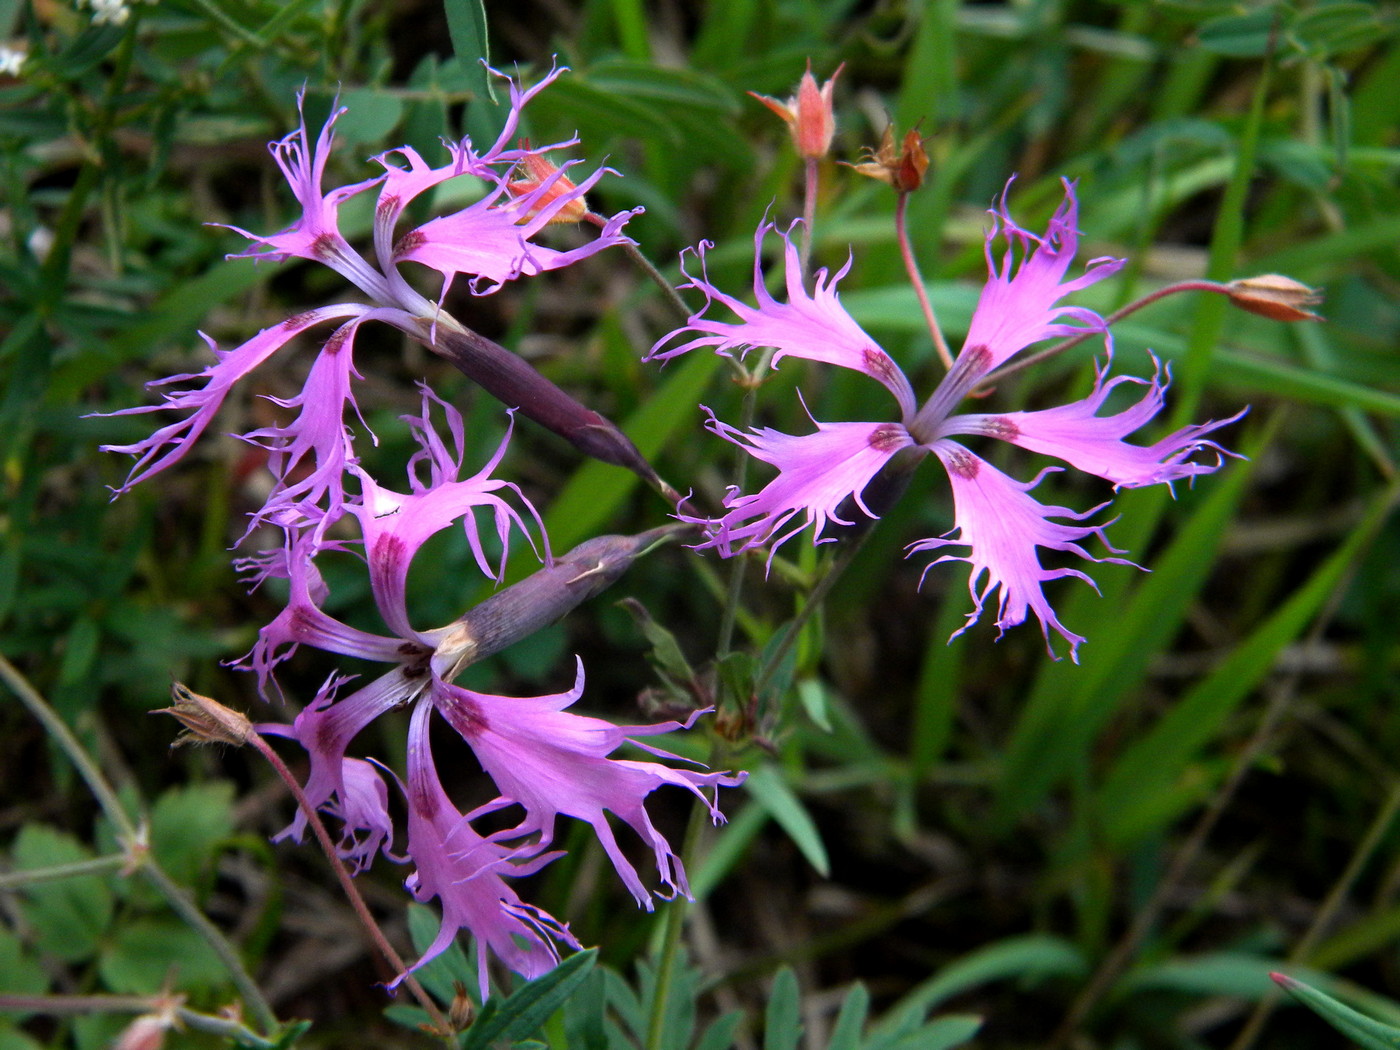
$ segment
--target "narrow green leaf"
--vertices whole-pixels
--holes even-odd
[[[1033,934],[995,942],[953,961],[900,998],[887,1013],[882,1028],[893,1018],[917,1013],[921,1016],[953,997],[976,987],[998,981],[1080,976],[1087,972],[1088,966],[1082,950],[1065,939],[1048,935]]]
[[[1196,37],[1196,43],[1204,50],[1214,54],[1238,58],[1259,58],[1268,51],[1277,16],[1275,5],[1265,4],[1245,14],[1231,15],[1213,19],[1201,26]]]
[[[861,1043],[861,1035],[869,1012],[870,994],[862,983],[854,983],[843,1001],[842,1006],[828,1044],[827,1050],[859,1050]]]
[[[744,1013],[739,1010],[732,1010],[715,1019],[706,1029],[695,1045],[694,1050],[729,1050],[735,1043],[735,1033],[744,1019]]]
[[[877,1045],[882,1050],[950,1050],[971,1040],[983,1025],[983,1018],[976,1015],[950,1015],[935,1019],[899,1039],[884,1045],[876,1044],[867,1050],[876,1050]]]
[[[694,680],[694,673],[684,655],[674,634],[656,622],[642,603],[633,598],[626,598],[616,604],[631,614],[650,646],[649,659],[672,681],[682,684]]]
[[[265,48],[267,42],[276,41],[281,33],[314,4],[317,0],[284,0],[275,14],[256,31]]]
[[[746,788],[757,802],[789,836],[815,870],[824,877],[829,876],[830,866],[826,850],[815,825],[803,804],[784,779],[782,773],[771,765],[751,771],[745,783]]]
[[[1197,751],[1214,739],[1230,714],[1274,666],[1280,651],[1303,632],[1316,613],[1333,593],[1358,555],[1368,544],[1391,510],[1398,492],[1390,488],[1375,499],[1367,515],[1346,540],[1282,606],[1247,638],[1211,675],[1192,690],[1144,736],[1123,751],[1106,776],[1099,794],[1106,836],[1119,845],[1130,843],[1155,830],[1163,817],[1155,795],[1172,788],[1189,767]]]
[[[1274,972],[1271,977],[1281,987],[1328,1022],[1332,1027],[1368,1050],[1397,1050],[1400,1046],[1400,1029],[1376,1021],[1314,988],[1289,976]]]
[[[496,101],[492,78],[486,67],[490,60],[486,11],[483,0],[444,0],[444,8],[455,59],[471,84],[479,100]]]
[[[1394,34],[1396,24],[1393,14],[1383,12],[1376,4],[1350,0],[1333,0],[1302,11],[1292,21],[1289,32],[1299,47],[1313,60],[1322,61],[1340,53],[1370,46]]]
[[[585,980],[596,962],[596,948],[574,954],[546,974],[526,984],[503,1001],[492,999],[467,1032],[462,1045],[464,1050],[484,1050],[499,1041],[518,1041],[537,1033],[548,1019],[573,993]]]
[[[633,59],[646,60],[652,57],[648,31],[648,18],[642,0],[610,0],[609,5],[613,13],[613,17],[624,52]]]
[[[800,1022],[800,990],[796,976],[790,967],[783,967],[775,976],[765,1014],[764,1050],[795,1050],[802,1030]]]
[[[427,990],[443,1002],[450,1002],[454,995],[456,985],[461,984],[475,1000],[478,996],[479,981],[473,957],[469,958],[458,941],[454,941],[445,951],[416,971],[415,975]],[[407,916],[410,938],[416,951],[421,953],[432,943],[438,931],[440,920],[431,908],[417,903],[409,903]]]

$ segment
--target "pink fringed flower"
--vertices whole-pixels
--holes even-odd
[[[527,102],[565,71],[560,67],[526,91],[510,80],[510,107],[501,136],[484,152],[476,152],[470,140],[448,145],[449,162],[433,168],[408,146],[374,158],[385,171],[377,177],[328,191],[322,186],[342,107],[333,110],[314,142],[303,117],[296,131],[269,147],[303,212],[282,232],[265,236],[232,227],[253,243],[240,255],[277,261],[295,257],[325,264],[355,285],[373,304],[343,303],[307,311],[266,329],[232,350],[222,351],[206,336],[215,362],[200,372],[174,376],[151,384],[154,389],[190,383],[165,394],[162,403],[118,410],[112,416],[171,410],[184,415],[141,441],[103,448],[138,457],[118,494],[162,471],[183,457],[212,421],[234,386],[305,332],[332,321],[342,322],[324,343],[300,394],[273,402],[297,413],[292,421],[238,435],[268,450],[274,484],[264,506],[253,515],[252,526],[265,521],[289,528],[312,527],[319,538],[344,504],[343,478],[357,463],[350,420],[359,418],[351,381],[360,378],[353,365],[353,340],[366,321],[384,322],[419,339],[441,320],[438,304],[418,293],[397,269],[407,260],[429,266],[443,276],[443,294],[455,277],[465,274],[474,293],[490,292],[505,282],[559,268],[628,241],[622,229],[638,209],[608,217],[598,235],[569,250],[551,249],[532,240],[557,212],[577,200],[610,169],[601,168],[561,193],[562,173],[523,198],[510,194],[511,175],[522,161],[570,142],[535,150],[506,148]],[[482,199],[400,234],[396,228],[405,208],[422,193],[460,175],[485,182]],[[373,263],[352,246],[338,229],[338,210],[343,201],[377,186]]]
[[[589,822],[628,890],[648,909],[653,897],[615,839],[609,813],[633,829],[653,853],[664,896],[689,893],[681,861],[651,821],[644,804],[654,790],[669,783],[701,797],[715,822],[724,820],[713,800],[715,788],[740,784],[742,775],[671,768],[656,762],[608,757],[626,744],[669,758],[640,739],[686,728],[695,720],[626,727],[564,711],[582,696],[582,667],[568,693],[519,699],[475,692],[451,683],[461,667],[552,621],[591,592],[589,582],[610,582],[647,542],[600,536],[494,597],[452,625],[429,630],[416,629],[409,616],[406,589],[411,562],[430,537],[451,526],[462,527],[483,573],[496,576],[502,570],[488,559],[475,514],[485,511],[503,550],[513,530],[525,531],[526,519],[507,499],[522,504],[538,525],[538,515],[515,487],[489,476],[504,452],[504,443],[484,469],[464,479],[464,433],[459,413],[423,388],[423,415],[407,419],[420,449],[409,462],[410,492],[395,493],[359,472],[364,497],[345,508],[358,521],[374,599],[389,634],[376,634],[343,624],[321,608],[329,596],[310,535],[297,534],[282,551],[243,563],[259,578],[286,577],[291,595],[284,610],[264,628],[247,662],[267,682],[274,668],[302,645],[391,665],[388,671],[341,697],[350,679],[335,675],[289,725],[263,725],[261,730],[300,742],[311,759],[305,789],[309,801],[342,821],[340,854],[360,869],[392,843],[384,786],[371,766],[346,754],[353,739],[377,717],[405,706],[413,708],[405,796],[408,808],[407,856],[416,867],[406,884],[419,900],[439,899],[443,910],[441,930],[414,968],[441,952],[460,928],[472,931],[481,954],[488,948],[517,972],[533,978],[557,961],[557,944],[578,947],[566,926],[520,901],[503,880],[533,872],[559,854],[548,851],[559,815]],[[435,711],[464,738],[496,785],[497,797],[465,816],[452,805],[437,778],[428,734]],[[471,826],[479,815],[513,806],[524,811],[518,826],[483,838]],[[300,812],[282,835],[301,840],[307,824]],[[447,441],[429,417],[435,405],[446,418]]]
[[[937,456],[953,488],[955,535],[911,543],[910,553],[965,546],[967,554],[945,554],[934,561],[961,560],[971,564],[970,588],[976,606],[959,634],[977,620],[994,591],[999,631],[1020,623],[1033,611],[1049,644],[1052,629],[1069,643],[1072,658],[1083,639],[1062,626],[1042,590],[1044,581],[1068,575],[1093,583],[1081,570],[1043,568],[1040,549],[1066,552],[1089,561],[1122,561],[1091,554],[1082,543],[1095,536],[1110,550],[1101,524],[1077,524],[1095,513],[1042,505],[1028,494],[1048,471],[1026,484],[1010,479],[953,439],[962,436],[989,436],[1053,457],[1123,488],[1165,483],[1217,470],[1227,452],[1205,435],[1240,417],[1186,427],[1146,447],[1122,440],[1156,418],[1170,378],[1160,365],[1150,380],[1107,376],[1113,346],[1106,324],[1096,312],[1060,300],[1118,271],[1122,260],[1095,258],[1078,277],[1066,278],[1078,245],[1077,204],[1072,184],[1065,182],[1066,197],[1042,237],[1015,225],[1001,200],[985,242],[989,273],[962,349],[948,374],[921,406],[905,374],[841,307],[835,287],[850,266],[849,261],[834,277],[819,269],[810,294],[803,284],[796,247],[783,233],[786,302],[767,292],[760,257],[761,240],[774,228],[765,223],[756,234],[753,308],[711,284],[703,265],[708,242],[699,245],[700,275],[686,274],[707,305],[653,347],[649,358],[664,359],[701,347],[741,357],[754,347],[773,348],[775,362],[792,356],[858,370],[883,384],[898,402],[899,423],[816,423],[816,433],[790,436],[767,428],[744,433],[711,417],[709,429],[778,469],[777,476],[756,494],[731,490],[724,499],[725,514],[713,520],[684,517],[707,527],[707,539],[699,545],[727,556],[767,546],[772,551],[810,525],[816,542],[828,542],[827,525],[849,525],[847,506],[876,517],[861,498],[866,486],[897,455]],[[957,405],[987,376],[1033,342],[1085,332],[1104,335],[1108,350],[1089,397],[1054,409],[998,414],[952,414]],[[1099,414],[1111,391],[1127,382],[1147,388],[1138,402],[1115,414]],[[731,310],[738,322],[717,321],[707,314],[716,301]],[[1213,451],[1214,462],[1195,462],[1193,455]],[[998,237],[1008,244],[999,259],[993,252]]]

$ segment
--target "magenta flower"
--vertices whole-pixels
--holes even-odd
[[[286,577],[291,592],[285,609],[264,629],[246,662],[267,683],[275,667],[302,645],[391,665],[385,673],[341,698],[349,679],[335,675],[289,725],[263,725],[261,730],[299,741],[311,758],[305,792],[311,802],[342,821],[340,854],[361,870],[380,852],[390,856],[392,837],[384,785],[372,768],[346,753],[354,738],[377,717],[405,706],[413,707],[405,794],[409,811],[406,854],[416,867],[406,884],[419,900],[441,900],[442,929],[414,968],[440,953],[458,930],[466,929],[518,973],[534,977],[557,961],[557,944],[578,947],[564,925],[521,902],[502,880],[535,871],[558,854],[546,852],[561,814],[590,823],[627,888],[648,909],[652,896],[616,841],[608,813],[634,829],[654,854],[663,896],[689,892],[681,862],[645,812],[645,799],[661,785],[679,786],[702,798],[715,822],[724,820],[712,797],[716,787],[739,784],[743,775],[673,769],[655,762],[610,758],[628,742],[661,757],[673,757],[638,740],[690,726],[694,720],[625,727],[564,711],[582,695],[582,668],[568,693],[516,699],[474,692],[451,683],[460,669],[548,623],[614,579],[648,541],[606,537],[590,541],[444,627],[421,631],[410,620],[405,586],[413,559],[430,537],[449,527],[462,527],[482,571],[495,576],[503,569],[487,556],[476,514],[484,511],[503,550],[513,530],[525,532],[526,520],[513,501],[538,523],[538,515],[514,486],[489,476],[504,452],[505,442],[483,469],[466,478],[461,415],[423,389],[423,416],[407,419],[420,449],[409,462],[410,492],[392,492],[356,469],[364,495],[344,508],[358,522],[375,602],[389,634],[376,634],[343,624],[321,608],[329,594],[315,561],[343,544],[316,545],[308,532],[292,534],[285,549],[242,563],[259,578]],[[465,816],[452,806],[435,775],[428,729],[435,710],[464,738],[496,785],[497,797]],[[524,810],[518,826],[483,838],[470,825],[480,815],[513,806]],[[301,840],[307,823],[299,813],[282,836]],[[429,420],[434,403],[446,417],[448,441]]]
[[[1082,513],[1039,503],[1028,494],[1053,467],[1048,467],[1027,484],[1010,479],[952,438],[990,436],[1055,458],[1122,488],[1165,483],[1216,470],[1228,452],[1204,436],[1236,418],[1184,428],[1146,447],[1122,440],[1158,415],[1169,378],[1160,365],[1151,380],[1106,376],[1113,349],[1104,319],[1087,308],[1060,304],[1063,298],[1118,271],[1122,260],[1094,258],[1079,277],[1065,279],[1078,245],[1077,202],[1068,181],[1064,200],[1041,237],[1015,225],[1001,201],[985,241],[989,273],[962,348],[952,368],[921,407],[905,374],[842,308],[835,289],[850,263],[832,277],[819,269],[810,295],[803,285],[796,247],[783,233],[787,297],[781,302],[766,290],[760,256],[761,242],[773,226],[762,225],[755,236],[754,308],[722,292],[709,281],[704,269],[705,241],[698,247],[701,275],[686,274],[708,302],[686,324],[657,342],[648,357],[663,360],[699,347],[742,358],[753,347],[772,347],[775,362],[793,356],[861,371],[888,388],[899,406],[900,422],[816,424],[816,433],[794,436],[763,428],[746,434],[711,416],[709,429],[777,469],[777,476],[757,493],[729,492],[723,501],[726,513],[714,520],[690,518],[708,529],[700,548],[716,548],[724,557],[766,546],[772,551],[810,525],[817,543],[828,525],[849,526],[840,508],[851,505],[874,518],[861,496],[867,485],[896,454],[936,455],[953,486],[955,535],[911,543],[910,552],[965,546],[967,554],[944,554],[930,564],[959,559],[972,565],[969,586],[975,605],[960,633],[976,622],[994,591],[999,632],[1024,621],[1034,611],[1053,657],[1052,629],[1069,643],[1072,658],[1083,639],[1060,624],[1041,587],[1045,581],[1067,575],[1094,582],[1078,569],[1042,567],[1040,549],[1068,552],[1091,562],[1122,560],[1092,555],[1081,543],[1096,535],[1112,554],[1101,524],[1078,524],[1101,508]],[[1033,342],[1087,331],[1103,335],[1108,349],[1091,394],[1081,401],[1042,411],[953,415],[954,408],[987,376]],[[1124,382],[1147,387],[1138,403],[1113,415],[1098,414],[1111,391]],[[739,320],[725,323],[706,316],[715,301],[728,308]],[[999,262],[992,249],[998,237],[1008,242]],[[1214,463],[1192,460],[1201,451],[1215,452]]]
[[[670,721],[644,726],[617,726],[599,719],[564,713],[582,694],[584,676],[580,661],[574,687],[565,693],[531,698],[508,698],[478,693],[446,684],[434,702],[438,709],[470,745],[502,794],[491,809],[517,804],[525,810],[524,820],[512,831],[512,835],[539,835],[540,846],[552,843],[557,816],[566,815],[589,823],[621,878],[640,905],[651,911],[653,899],[616,841],[606,814],[611,812],[635,830],[652,849],[666,897],[690,894],[682,862],[652,823],[642,802],[654,790],[668,783],[689,790],[706,805],[715,824],[724,820],[713,799],[705,795],[701,787],[736,786],[744,777],[729,774],[680,771],[652,762],[607,758],[626,742],[666,759],[678,757],[634,739],[689,728],[701,712],[694,712],[685,723]]]
[[[282,261],[293,256],[325,264],[354,284],[373,304],[343,303],[307,311],[262,331],[231,351],[222,351],[206,336],[215,361],[201,372],[175,376],[150,384],[154,389],[189,383],[163,395],[163,403],[118,410],[112,416],[171,410],[184,415],[141,441],[103,448],[137,457],[118,495],[182,459],[211,422],[234,386],[305,332],[331,321],[341,322],[322,347],[300,395],[273,403],[298,411],[295,420],[238,436],[267,450],[274,483],[264,506],[254,514],[250,528],[265,521],[289,528],[313,527],[319,538],[344,504],[343,478],[357,463],[349,417],[360,417],[351,381],[360,377],[353,364],[353,338],[365,321],[382,321],[421,340],[438,325],[456,326],[435,303],[417,292],[397,269],[402,261],[423,263],[443,275],[443,294],[454,277],[466,274],[475,293],[489,292],[507,281],[560,268],[627,240],[621,229],[636,211],[624,211],[607,219],[597,236],[566,252],[539,245],[532,240],[554,214],[587,191],[608,169],[599,170],[531,215],[531,208],[556,188],[553,181],[524,197],[511,196],[508,186],[518,162],[547,150],[506,149],[525,104],[565,70],[556,69],[528,91],[510,81],[511,106],[501,136],[482,154],[468,140],[448,146],[450,162],[434,169],[408,146],[375,158],[386,171],[375,178],[326,191],[323,183],[341,107],[333,111],[314,142],[303,118],[297,130],[270,148],[303,211],[299,219],[282,231],[265,237],[232,227],[254,243],[241,255]],[[459,175],[486,182],[484,198],[456,212],[435,218],[400,236],[396,228],[406,206],[425,191]],[[379,186],[374,227],[374,263],[352,247],[338,229],[338,208],[346,199]],[[540,414],[535,402],[554,388],[523,365],[528,374],[509,391],[528,415]],[[405,168],[389,162],[396,153],[408,161]]]

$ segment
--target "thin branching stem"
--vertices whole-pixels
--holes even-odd
[[[657,287],[673,311],[681,320],[690,318],[691,311],[676,289],[655,264],[651,262],[634,242],[624,239],[620,244],[629,258]],[[590,211],[585,217],[586,221],[601,228],[606,224],[606,217]]]
[[[936,352],[945,369],[951,369],[953,361],[949,347],[939,325],[908,236],[907,209],[910,193],[899,193],[895,217],[897,238],[905,269],[917,297]]]
[[[645,1050],[660,1050],[665,1041],[665,1023],[668,1012],[666,1008],[674,981],[675,969],[685,922],[694,901],[682,896],[666,905],[664,936],[659,954],[654,998],[648,1024]],[[693,859],[697,852],[707,807],[701,799],[694,799],[680,854],[684,862]],[[717,765],[717,754],[711,754],[711,765]]]
[[[220,960],[261,1030],[268,1034],[280,1028],[277,1017],[256,983],[246,970],[237,949],[157,863],[147,847],[145,837],[120,804],[115,792],[86,749],[43,697],[14,665],[0,655],[0,676],[72,762],[106,816],[116,828],[121,843],[133,867],[155,887],[167,905],[200,936]]]
[[[34,884],[96,874],[104,874],[121,868],[130,863],[131,859],[125,852],[60,865],[0,873],[0,890],[11,890]]]
[[[973,391],[973,396],[986,392],[1006,378],[1060,354],[1101,333],[1096,329],[1086,329],[1081,333],[1070,337],[1044,350],[1012,362],[986,376]],[[1232,291],[1227,284],[1203,280],[1179,282],[1166,286],[1122,307],[1105,319],[1105,328],[1110,328],[1114,324],[1135,312],[1170,295],[1191,291],[1204,291],[1228,295]]]

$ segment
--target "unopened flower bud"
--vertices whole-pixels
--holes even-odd
[[[466,666],[494,654],[566,616],[581,603],[600,593],[623,575],[639,555],[677,528],[665,526],[632,536],[614,535],[591,538],[516,584],[501,590],[464,614],[444,631],[434,656],[434,664],[445,679],[449,679]]]
[[[900,149],[895,151],[893,127],[887,126],[877,149],[868,151],[870,160],[849,166],[859,173],[886,183],[902,194],[917,190],[922,184],[929,165],[929,158],[923,144],[923,140],[916,129],[910,129],[905,135]]]
[[[1276,273],[1229,281],[1229,299],[1234,305],[1255,314],[1279,321],[1323,320],[1320,316],[1305,308],[1322,302],[1322,293],[1288,277]]]
[[[172,684],[173,706],[153,712],[171,714],[186,728],[172,745],[220,743],[242,746],[252,731],[252,723],[243,715],[210,698],[195,693],[178,681]]]
[[[474,1003],[468,995],[466,987],[459,981],[453,981],[454,994],[448,1012],[448,1022],[453,1031],[458,1032],[464,1031],[472,1021],[475,1011]]]
[[[507,182],[507,190],[516,197],[524,197],[538,192],[538,196],[521,221],[525,221],[543,211],[550,205],[562,198],[568,198],[549,219],[547,223],[576,223],[584,220],[590,212],[582,194],[577,192],[577,185],[556,166],[542,155],[527,152],[521,162],[527,172],[527,178]],[[529,140],[521,140],[523,150],[529,150]]]
[[[819,88],[811,71],[809,59],[808,67],[799,84],[797,95],[784,102],[752,92],[748,92],[785,121],[789,126],[798,154],[805,159],[819,159],[829,152],[835,129],[833,106],[833,86],[844,65],[838,67],[829,80]]]
[[[629,469],[652,485],[661,485],[657,474],[638,449],[612,421],[581,404],[520,357],[478,333],[456,325],[424,319],[423,342],[508,407],[516,408],[521,414],[569,441],[585,455]]]

